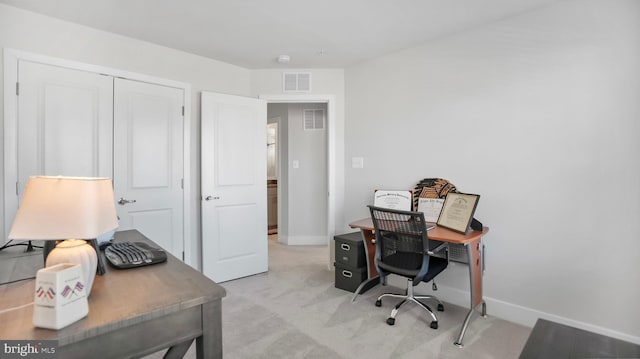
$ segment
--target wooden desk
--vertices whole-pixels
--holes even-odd
[[[489,231],[489,227],[484,227],[482,231],[472,231],[462,234],[449,230],[445,228],[436,226],[436,227],[428,231],[428,238],[437,240],[464,247],[466,255],[463,262],[468,263],[470,283],[470,308],[464,321],[457,340],[453,344],[459,347],[463,347],[462,341],[469,323],[476,308],[481,305],[481,315],[486,317],[486,304],[483,299],[483,252],[482,237]],[[362,234],[367,261],[368,279],[359,286],[354,295],[352,301],[355,301],[357,295],[362,294],[379,283],[379,278],[378,273],[375,267],[375,240],[374,227],[371,218],[366,218],[348,224],[352,228],[359,228]]]
[[[60,330],[37,329],[32,325],[33,305],[0,314],[0,338],[4,340],[58,340],[58,352],[59,358],[120,358],[139,357],[170,347],[165,357],[172,358],[182,357],[195,338],[198,358],[222,358],[221,299],[227,294],[223,288],[168,253],[168,262],[134,269],[118,270],[108,266],[106,275],[96,277],[89,299],[89,311],[88,316]],[[34,301],[34,279],[0,286],[1,310],[20,306]],[[154,243],[135,230],[116,232],[115,241],[141,241],[157,247]]]

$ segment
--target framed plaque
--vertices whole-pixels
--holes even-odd
[[[438,218],[437,225],[443,227],[447,228],[460,233],[466,233],[470,225],[479,200],[480,195],[472,194],[457,193],[449,192],[446,197],[442,209]]]

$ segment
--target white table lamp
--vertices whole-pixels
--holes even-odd
[[[86,177],[36,176],[29,178],[22,201],[18,210],[8,237],[9,239],[30,240],[62,240],[49,255],[46,262],[47,267],[60,263],[76,263],[82,266],[87,297],[91,290],[97,267],[97,255],[93,247],[86,243],[84,239],[93,239],[118,227],[112,183],[109,178]]]

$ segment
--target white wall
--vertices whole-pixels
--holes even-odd
[[[640,343],[640,329],[637,305],[640,301],[640,220],[640,140],[640,1],[631,0],[576,0],[563,2],[345,69],[347,107],[345,127],[345,160],[348,165],[352,157],[364,157],[364,169],[345,168],[345,216],[347,221],[366,217],[374,188],[409,189],[425,176],[450,179],[461,191],[482,194],[476,216],[492,229],[486,237],[485,295],[489,313],[530,325],[540,316]],[[456,265],[439,282],[443,299],[468,306],[468,299],[456,291],[468,291],[465,266]]]
[[[127,71],[150,75],[191,84],[191,116],[190,120],[191,138],[190,158],[192,198],[191,213],[192,238],[188,239],[193,249],[191,261],[200,267],[200,160],[199,155],[200,94],[202,90],[241,95],[248,95],[250,86],[250,72],[246,69],[179,51],[70,23],[0,4],[0,47],[14,49]],[[0,73],[0,84],[4,76]],[[0,97],[4,96],[0,86]],[[0,106],[0,114],[4,110]]]

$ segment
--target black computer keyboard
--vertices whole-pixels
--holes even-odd
[[[141,242],[116,242],[105,248],[105,256],[110,264],[114,267],[120,269],[124,269],[150,265],[167,261],[167,256],[163,249],[151,247],[145,243]]]

